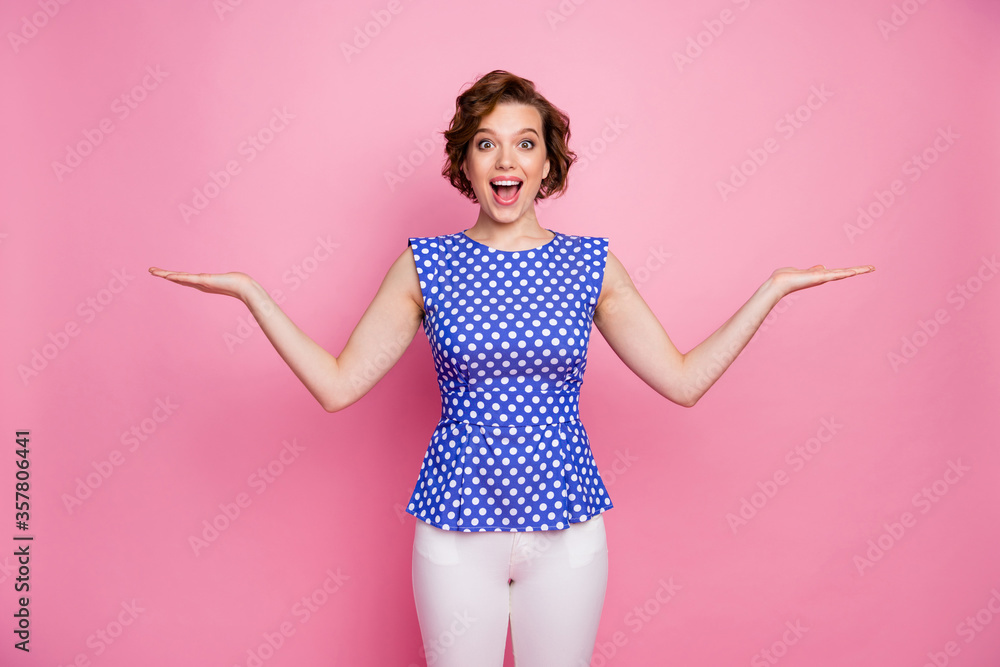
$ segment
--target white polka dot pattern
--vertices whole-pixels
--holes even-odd
[[[558,234],[542,247],[521,251],[501,251],[459,234],[409,239],[418,272],[425,313],[423,328],[430,344],[442,398],[442,412],[423,461],[407,512],[438,528],[465,532],[558,530],[589,519],[613,507],[596,466],[578,409],[593,315],[603,280],[609,239]]]

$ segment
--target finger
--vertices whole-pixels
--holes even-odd
[[[175,283],[193,287],[201,288],[206,286],[208,274],[195,274],[180,272],[176,272],[160,270],[155,275]]]
[[[874,266],[858,266],[849,268],[837,269],[828,269],[825,273],[825,277],[827,281],[831,281],[838,280],[874,271]]]
[[[167,270],[156,267],[150,267],[149,272],[154,275],[160,277],[176,276],[193,275],[180,272]]]

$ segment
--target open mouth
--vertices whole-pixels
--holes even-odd
[[[514,179],[495,179],[489,183],[494,192],[497,199],[502,203],[511,203],[517,198],[519,191],[523,184],[522,181]]]

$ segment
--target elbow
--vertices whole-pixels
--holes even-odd
[[[687,397],[681,400],[675,400],[674,402],[683,407],[688,408],[693,408],[698,402],[701,396],[695,396],[691,397]]]
[[[686,390],[682,390],[663,393],[664,397],[676,404],[682,407],[689,408],[694,407],[698,402],[705,392],[692,387]]]
[[[333,392],[319,399],[320,404],[326,412],[331,413],[340,411],[348,407],[360,399],[360,395],[351,395]]]
[[[350,403],[343,400],[343,398],[334,394],[330,394],[318,398],[319,403],[326,412],[331,413],[337,412],[347,407]]]
[[[701,396],[700,394],[690,394],[666,392],[661,392],[661,395],[668,400],[682,407],[689,408],[694,407],[697,403]]]

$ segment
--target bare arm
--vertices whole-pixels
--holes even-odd
[[[332,355],[301,331],[281,309],[263,287],[247,274],[237,272],[220,274],[194,274],[168,271],[154,267],[149,270],[153,275],[207,292],[231,296],[244,302],[277,352],[322,406],[329,412],[340,410],[354,403],[368,392],[400,358],[415,334],[423,316],[419,283],[411,250],[407,248],[392,264],[372,301],[356,326],[339,357]]]
[[[859,266],[846,269],[826,269],[821,264],[802,271],[789,267],[776,270],[738,311],[706,339],[685,354],[679,352],[635,287],[620,261],[609,251],[603,287],[594,316],[594,322],[611,347],[627,366],[656,391],[671,401],[686,407],[693,407],[729,366],[750,340],[774,305],[784,296],[797,290],[873,271],[874,266]]]

